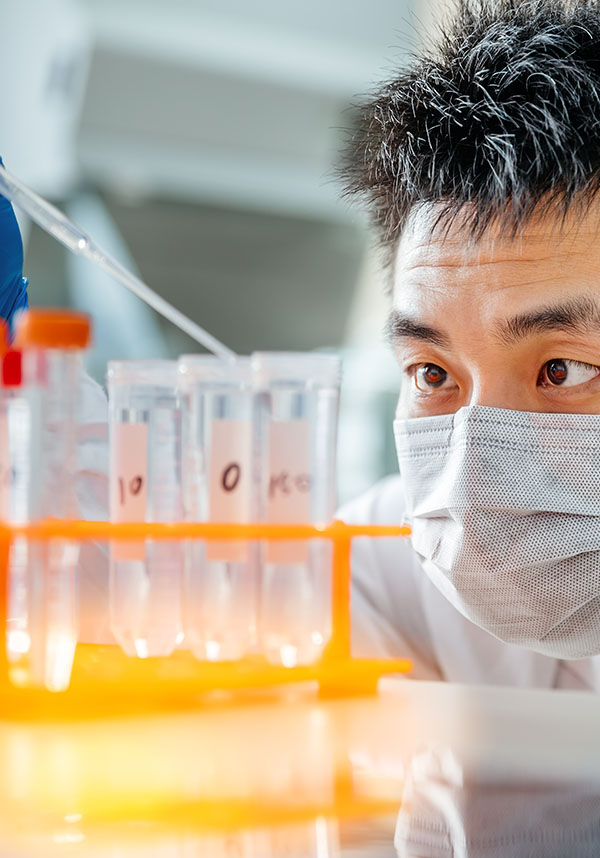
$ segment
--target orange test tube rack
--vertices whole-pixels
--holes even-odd
[[[6,629],[9,552],[12,541],[17,534],[33,540],[67,539],[77,542],[96,540],[214,540],[273,541],[328,539],[333,545],[331,638],[321,658],[312,665],[288,667],[270,665],[262,657],[252,656],[237,662],[208,663],[199,661],[186,651],[179,651],[166,658],[137,659],[126,656],[117,646],[77,644],[70,686],[66,691],[55,693],[40,689],[15,687],[11,681],[6,653],[6,635],[0,632],[0,706],[4,717],[26,719],[48,716],[75,717],[181,709],[197,706],[203,695],[218,692],[230,692],[232,697],[300,682],[315,682],[322,696],[339,697],[375,693],[378,681],[383,675],[409,672],[412,664],[406,659],[358,659],[351,656],[350,566],[352,539],[359,537],[402,537],[410,534],[407,526],[357,526],[336,521],[328,526],[266,524],[122,523],[48,520],[28,525],[0,524],[0,629]]]

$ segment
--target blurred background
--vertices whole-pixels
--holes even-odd
[[[238,352],[332,348],[343,352],[345,376],[341,406],[338,463],[340,502],[347,501],[396,468],[391,424],[400,381],[397,368],[381,337],[387,311],[382,274],[363,217],[343,202],[332,174],[343,140],[355,121],[351,104],[404,64],[436,17],[436,0],[103,0],[0,0],[4,38],[2,52],[3,107],[0,113],[0,151],[9,169],[59,206],[158,292]],[[73,257],[51,238],[21,218],[32,304],[83,308],[94,316],[95,342],[88,369],[102,383],[107,359],[173,356],[199,350],[193,342],[83,260]]]

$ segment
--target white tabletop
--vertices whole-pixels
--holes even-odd
[[[322,702],[308,689],[289,691],[285,700],[266,694],[238,706],[216,703],[194,712],[53,723],[0,723],[0,838],[5,850],[0,855],[62,854],[126,856],[148,853],[148,840],[181,845],[163,853],[172,858],[218,858],[224,840],[205,849],[201,805],[216,801],[300,810],[307,805],[328,807],[342,772],[357,795],[388,799],[391,807],[400,806],[407,779],[415,780],[414,760],[434,762],[435,773],[455,792],[475,783],[487,788],[556,783],[571,785],[600,781],[600,697],[586,692],[540,691],[389,680],[382,681],[378,697]],[[375,854],[375,841],[386,855],[386,838],[391,831],[389,818],[344,824],[364,833],[342,847],[337,827],[335,836],[303,818],[313,845],[300,847],[298,855]],[[244,856],[295,855],[290,849],[269,849],[264,845],[230,852]],[[373,833],[371,847],[364,831]]]

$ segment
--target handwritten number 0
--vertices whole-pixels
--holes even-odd
[[[143,483],[143,478],[140,476],[136,476],[131,480],[129,488],[132,495],[137,495],[141,491]]]
[[[139,494],[142,488],[144,482],[143,477],[138,475],[130,480],[127,486],[129,492],[133,497]],[[120,504],[125,505],[125,496],[126,488],[124,478],[119,478],[118,482],[119,488]]]
[[[241,469],[238,463],[231,463],[223,472],[221,483],[223,490],[229,493],[230,492],[234,491],[238,484],[241,476]]]

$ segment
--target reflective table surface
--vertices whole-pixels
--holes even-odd
[[[591,693],[463,686],[384,679],[377,697],[321,701],[310,687],[289,690],[283,695],[264,693],[236,703],[218,698],[195,710],[169,714],[62,721],[0,721],[0,855],[129,858],[226,858],[322,858],[372,856],[529,858],[600,855],[600,697]]]

